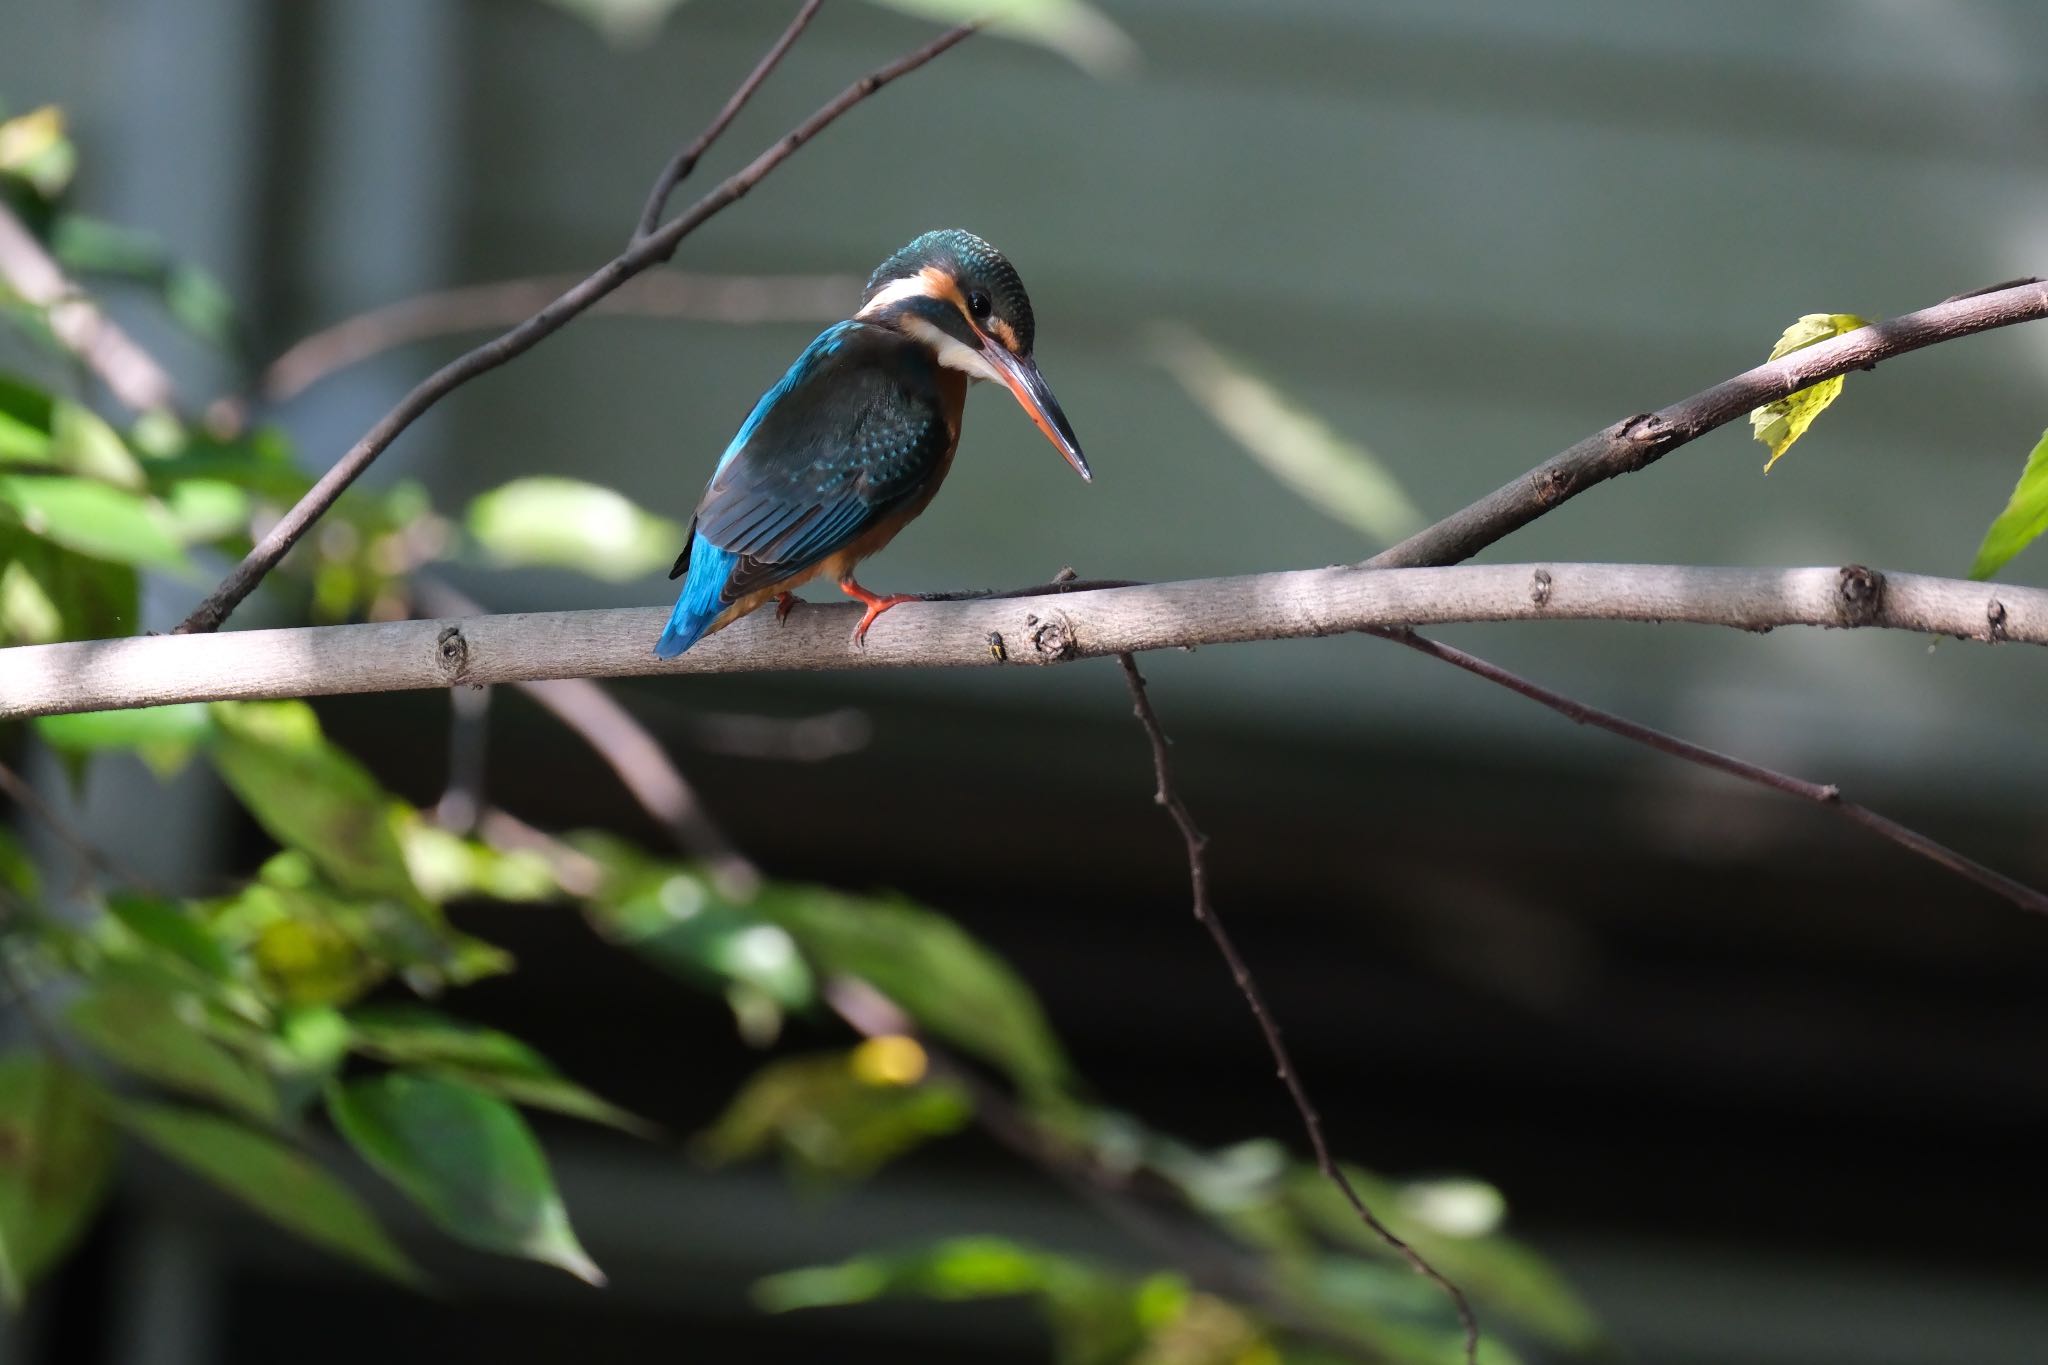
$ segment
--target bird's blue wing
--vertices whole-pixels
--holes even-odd
[[[720,612],[742,597],[798,575],[849,543],[914,497],[942,465],[953,436],[945,420],[935,368],[927,352],[895,332],[852,321],[823,332],[755,408],[727,450],[695,513],[691,541],[676,568],[689,574],[657,653],[677,654],[707,631]]]

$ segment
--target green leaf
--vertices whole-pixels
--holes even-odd
[[[568,1079],[535,1050],[509,1034],[470,1024],[419,1005],[363,1006],[348,1015],[356,1049],[392,1064],[424,1069],[521,1104],[613,1126],[639,1135],[653,1135],[654,1126]]]
[[[1837,398],[1844,387],[1844,378],[1836,375],[1752,411],[1751,418],[1754,439],[1768,447],[1772,454],[1764,467],[1766,472]],[[1850,314],[1815,313],[1804,315],[1787,328],[1773,347],[1768,358],[1774,360],[1799,349],[1870,325],[1866,319]]]
[[[56,400],[43,390],[0,374],[0,459],[26,463],[51,463],[51,431]]]
[[[927,1031],[1005,1069],[1026,1095],[1038,1101],[1056,1098],[1071,1071],[1034,995],[1008,965],[948,918],[900,898],[846,896],[821,888],[773,883],[745,908],[789,932],[806,957],[822,975],[844,974],[867,982],[909,1013]]]
[[[89,479],[62,476],[0,475],[0,509],[6,509],[29,532],[78,553],[112,563],[181,572],[192,567],[170,531],[162,511],[137,494]]]
[[[211,733],[211,720],[204,706],[195,702],[155,707],[38,717],[34,723],[39,737],[63,754],[86,755],[109,750],[135,752],[162,776],[176,770]]]
[[[68,1251],[99,1207],[112,1172],[116,1146],[112,1130],[97,1107],[89,1083],[69,1069],[44,1058],[17,1053],[0,1059],[0,1298],[18,1308],[28,1287]]]
[[[73,274],[116,277],[154,288],[169,315],[202,340],[225,349],[233,347],[237,322],[230,296],[212,275],[196,266],[173,259],[160,240],[150,233],[69,211],[56,219],[51,234],[52,253]]]
[[[324,738],[313,710],[302,702],[214,703],[211,710],[216,729],[208,752],[219,773],[266,831],[281,844],[303,851],[336,883],[346,890],[386,895],[408,902],[421,902],[393,828],[393,803],[364,768]]]
[[[626,581],[668,568],[685,541],[685,530],[677,523],[648,513],[612,489],[568,478],[537,477],[514,480],[473,499],[465,515],[469,533],[500,566],[541,566],[571,569],[610,581]]]
[[[0,825],[0,889],[10,890],[23,899],[32,900],[38,895],[39,879],[34,863],[12,830]]]
[[[337,1179],[301,1153],[234,1120],[174,1106],[124,1104],[117,1113],[123,1125],[145,1141],[297,1235],[404,1283],[419,1283],[420,1275],[359,1198]]]
[[[442,904],[466,898],[480,897],[517,903],[553,900],[561,895],[560,883],[543,853],[530,849],[502,849],[453,833],[421,817],[400,820],[396,831],[412,879],[429,900]]]
[[[77,402],[59,398],[53,405],[49,453],[53,464],[77,475],[136,493],[147,485],[141,465],[118,433],[95,413]]]
[[[176,902],[132,893],[117,893],[108,898],[108,911],[136,940],[187,964],[207,978],[224,981],[234,976],[234,965],[227,951],[211,934],[196,914]]]
[[[837,1265],[786,1272],[757,1282],[754,1298],[771,1312],[850,1305],[888,1297],[916,1297],[951,1302],[1030,1295],[1041,1301],[1054,1331],[1057,1359],[1065,1365],[1128,1365],[1132,1362],[1184,1362],[1188,1365],[1250,1365],[1279,1359],[1242,1312],[1212,1296],[1193,1294],[1178,1276],[1158,1275],[1138,1279],[1078,1258],[1047,1252],[1000,1237],[978,1236],[949,1239],[925,1248],[864,1256]]]
[[[1007,1239],[990,1236],[950,1238],[929,1247],[906,1252],[858,1257],[836,1266],[803,1269],[770,1276],[755,1285],[755,1299],[770,1312],[865,1303],[886,1296],[916,1296],[951,1301],[1022,1295],[1043,1289],[1061,1260]]]
[[[1495,1231],[1505,1209],[1499,1192],[1480,1181],[1456,1180],[1396,1183],[1348,1165],[1343,1169],[1362,1199],[1438,1269],[1473,1296],[1485,1314],[1507,1320],[1550,1343],[1577,1352],[1589,1351],[1604,1339],[1596,1317],[1557,1272],[1534,1251]],[[1315,1168],[1296,1163],[1283,1182],[1283,1202],[1323,1235],[1375,1258],[1385,1251],[1376,1234],[1363,1225],[1340,1191]],[[1318,1273],[1348,1283],[1342,1272],[1325,1264]],[[1403,1291],[1419,1284],[1411,1275],[1402,1281]],[[1418,1304],[1441,1314],[1441,1304]],[[1340,1283],[1336,1298],[1345,1297]]]
[[[947,918],[901,899],[850,896],[801,884],[772,884],[744,903],[723,900],[705,876],[674,864],[657,862],[608,837],[581,835],[570,842],[605,868],[605,881],[593,906],[608,931],[658,963],[687,977],[739,982],[794,1007],[809,1002],[816,975],[844,974],[867,981],[912,1014],[928,1031],[1005,1068],[1033,1099],[1054,1099],[1068,1075],[1068,1065],[1033,995],[1005,964]]]
[[[532,1259],[560,1267],[596,1286],[605,1278],[578,1243],[537,1140],[512,1106],[468,1086],[428,1076],[396,1072],[328,1088],[328,1110],[347,1140],[376,1169],[411,1198],[452,1237],[482,1249]]]
[[[72,1029],[95,1050],[130,1071],[173,1088],[216,1100],[261,1120],[270,1121],[278,1115],[277,1097],[265,1076],[203,1033],[196,999],[182,1012],[179,998],[171,994],[128,984],[102,986],[75,1000],[65,1014]]]
[[[773,1061],[754,1075],[697,1144],[710,1161],[727,1164],[776,1148],[804,1175],[840,1180],[858,1179],[926,1141],[958,1131],[973,1116],[970,1101],[958,1087],[943,1083],[898,1083],[861,1064],[861,1050]]]
[[[247,534],[252,500],[243,489],[226,480],[188,479],[173,483],[163,495],[164,511],[176,535],[186,544],[207,544]]]
[[[1313,507],[1385,543],[1396,542],[1421,527],[1426,521],[1392,472],[1366,448],[1348,440],[1233,357],[1227,356],[1190,328],[1163,325],[1155,330],[1155,355],[1198,407],[1271,473]]]
[[[231,296],[218,279],[209,272],[187,262],[175,262],[166,268],[159,285],[162,300],[167,312],[192,334],[220,349],[232,350],[237,342],[238,316]]]
[[[0,640],[10,643],[43,643],[65,639],[103,638],[128,634],[138,624],[138,577],[134,569],[73,553],[7,525],[5,516],[0,514]]]
[[[649,857],[625,842],[605,835],[584,833],[570,842],[605,868],[605,878],[596,909],[607,931],[653,962],[689,981],[738,984],[757,992],[781,1008],[801,1008],[813,1002],[814,978],[787,929],[767,922],[750,907],[722,901],[705,875]]]
[[[289,439],[275,427],[259,427],[226,441],[199,430],[179,431],[169,448],[153,454],[143,466],[158,494],[169,500],[179,486],[194,481],[223,482],[279,504],[295,503],[312,485],[312,479],[295,464]]]
[[[1989,528],[1978,550],[1969,577],[1980,580],[1989,578],[2029,544],[2048,530],[2048,432],[2033,449],[2007,504]]]

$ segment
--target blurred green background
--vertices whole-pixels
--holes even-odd
[[[1496,0],[1112,0],[1131,58],[980,38],[861,107],[683,246],[679,270],[855,277],[924,228],[964,225],[1008,252],[1033,293],[1041,359],[1098,472],[1083,488],[999,395],[971,399],[965,448],[935,508],[869,569],[878,591],[1022,584],[1070,564],[1089,577],[1179,578],[1359,560],[1381,543],[1289,490],[1195,405],[1162,356],[1160,324],[1191,329],[1377,458],[1426,518],[1448,513],[1588,432],[1746,369],[1800,313],[1894,314],[2041,268],[2048,251],[2048,26],[2033,1],[1670,5]],[[1638,752],[1371,639],[1218,648],[1146,661],[1234,918],[1346,1156],[1401,1173],[1477,1172],[1505,1189],[1518,1233],[1552,1255],[1636,1361],[1783,1363],[2017,1359],[2048,1330],[2040,1248],[2044,927],[1821,813]],[[225,283],[259,361],[334,320],[435,287],[589,269],[621,245],[655,167],[713,111],[785,19],[788,5],[695,0],[633,35],[535,0],[7,0],[0,87],[11,111],[60,103],[83,154],[78,203],[149,231]],[[642,681],[619,692],[662,735],[742,846],[777,875],[911,890],[1009,955],[1103,1094],[1205,1143],[1297,1133],[1248,1020],[1185,910],[1184,872],[1112,668]],[[584,1240],[615,1278],[608,1295],[476,1257],[435,1268],[488,1318],[349,1280],[154,1166],[135,1172],[62,1291],[0,1342],[0,1359],[171,1362],[671,1354],[687,1359],[1043,1359],[1028,1322],[964,1308],[893,1307],[791,1329],[751,1318],[743,1288],[755,1275],[962,1225],[1097,1248],[1096,1220],[974,1144],[823,1202],[755,1171],[700,1174],[629,1144],[570,1130],[548,1142]],[[1448,629],[1444,636],[1589,701],[1849,792],[2026,881],[2048,882],[2048,675],[2033,654],[1871,634],[1562,624]],[[1865,376],[1770,475],[1740,422],[1543,520],[1487,557],[1825,565],[1961,574],[2047,418],[2048,331],[2022,327],[1912,356]],[[382,459],[372,481],[420,478],[447,509],[517,474],[573,473],[682,519],[733,427],[830,313],[802,321],[591,318],[450,399]],[[539,914],[492,927],[529,966],[474,991],[477,1012],[540,1042],[575,1076],[680,1129],[704,1122],[751,1065],[714,1003],[688,1001]],[[83,813],[143,865],[175,879],[247,860],[253,834],[198,775],[166,797],[134,766],[96,773]],[[848,0],[827,9],[692,183],[696,192],[929,24]],[[532,708],[506,697],[491,720],[492,797],[538,825],[640,827],[609,776]],[[399,347],[321,381],[275,410],[310,463],[324,466],[459,339]],[[445,698],[403,695],[322,704],[327,727],[397,791],[430,802],[442,781]],[[474,567],[454,579],[493,610],[664,603],[670,585]],[[716,720],[851,709],[854,740],[815,764],[734,755]],[[195,394],[236,389],[235,368],[139,305],[119,313]],[[206,586],[157,582],[146,624],[170,626]],[[2005,576],[2048,582],[2038,546]]]

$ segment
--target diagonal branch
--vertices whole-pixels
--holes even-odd
[[[853,83],[684,212],[650,233],[636,234],[627,249],[520,324],[438,370],[416,386],[382,418],[271,528],[218,586],[177,628],[182,635],[215,631],[353,481],[416,420],[453,390],[523,354],[638,274],[671,258],[684,238],[711,217],[746,194],[791,155],[847,111],[893,81],[931,61],[975,32],[975,25],[961,25]]]
[[[1303,1123],[1320,1172],[1336,1186],[1362,1222],[1391,1249],[1444,1292],[1453,1305],[1464,1334],[1464,1356],[1469,1365],[1476,1363],[1480,1334],[1477,1320],[1463,1292],[1372,1212],[1333,1157],[1323,1133],[1320,1115],[1312,1102],[1261,991],[1210,900],[1205,854],[1207,842],[1174,784],[1167,739],[1150,700],[1145,680],[1129,653],[1118,655],[1136,715],[1150,742],[1156,785],[1154,800],[1170,814],[1185,843],[1195,918],[1209,933],[1258,1024],[1278,1072]]]
[[[0,282],[27,303],[45,310],[49,328],[60,344],[96,375],[119,402],[138,413],[169,406],[174,398],[174,383],[162,366],[82,292],[6,204],[0,200]]]
[[[1396,570],[1322,569],[990,599],[927,602],[897,607],[877,624],[862,649],[847,640],[857,607],[806,604],[781,625],[760,612],[711,637],[675,661],[655,660],[649,647],[667,617],[665,607],[538,613],[62,643],[0,649],[0,719],[202,700],[297,697],[571,678],[693,673],[1050,664],[1144,650],[1322,636],[1365,629],[1472,621],[1537,620],[1687,621],[1757,632],[1788,625],[1893,629],[1985,641],[2048,645],[2048,589],[1966,582],[1861,568],[1752,569],[1590,564],[1488,565]]]
[[[355,314],[296,341],[265,368],[259,387],[267,402],[284,402],[330,375],[392,348],[440,336],[512,326],[541,308],[576,283],[578,277],[549,275],[461,286],[408,297]],[[719,275],[676,271],[646,274],[591,309],[593,315],[691,319],[731,324],[832,321],[844,316],[847,302],[859,293],[859,278],[833,275]]]
[[[2048,317],[2048,283],[2028,279],[1949,299],[1923,310],[1872,325],[1767,362],[1662,410],[1631,417],[1583,440],[1483,498],[1364,562],[1365,567],[1383,568],[1454,564],[1466,559],[1598,483],[1634,471],[1754,409],[1816,383],[1915,350],[1989,330]]]
[[[658,228],[669,198],[678,184],[690,174],[706,150],[721,135],[810,24],[824,0],[806,0],[788,26],[696,139],[677,151],[655,179],[631,239],[636,242],[653,234]]]
[[[1552,710],[1577,724],[1591,725],[1661,752],[1837,811],[1846,818],[2029,911],[2048,915],[2048,895],[2022,884],[1842,795],[1839,786],[1812,782],[1716,751],[1571,698],[1469,653],[1403,628],[1372,628],[1370,634],[1399,643],[1490,681]]]

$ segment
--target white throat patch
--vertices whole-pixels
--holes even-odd
[[[980,351],[973,349],[921,318],[909,316],[901,319],[906,332],[930,346],[942,366],[963,372],[975,379],[1002,382],[1002,376]]]

